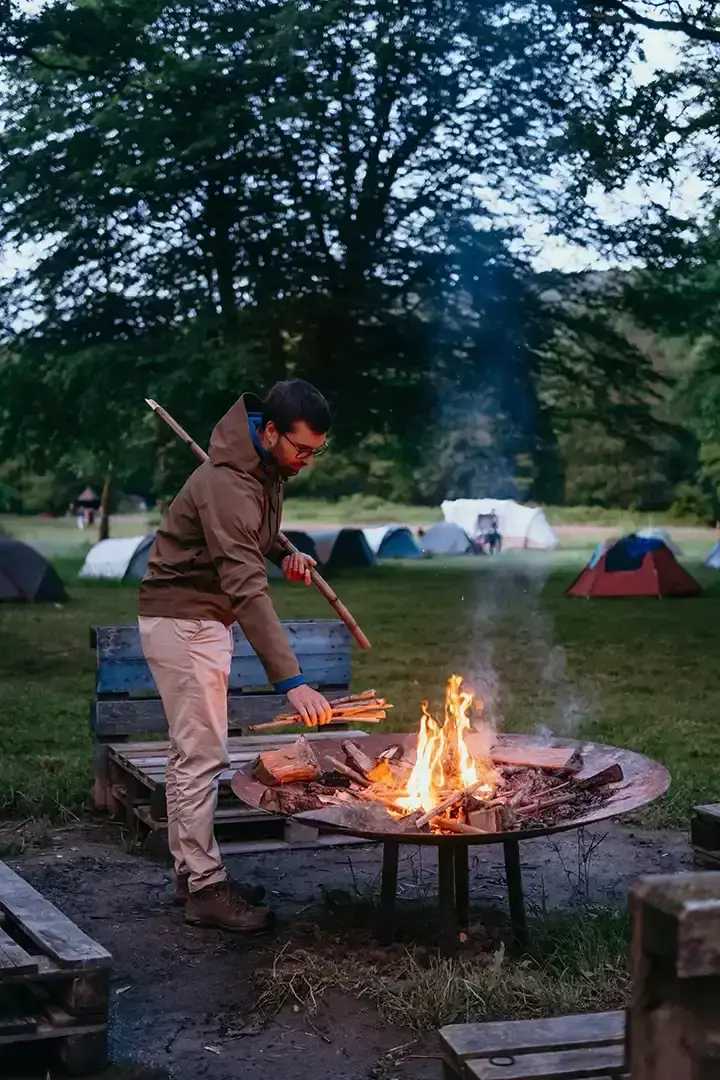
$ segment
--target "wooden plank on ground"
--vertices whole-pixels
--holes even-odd
[[[519,1054],[506,1053],[483,1059],[470,1059],[464,1066],[465,1074],[473,1080],[601,1080],[607,1076],[621,1078],[624,1071],[624,1048],[620,1046],[603,1046],[589,1049],[576,1049],[543,1053]]]
[[[0,981],[7,977],[13,977],[25,973],[36,973],[38,969],[37,960],[29,954],[8,935],[4,930],[0,927]]]
[[[622,1044],[625,1032],[625,1013],[621,1011],[581,1014],[547,1019],[448,1025],[440,1029],[439,1035],[445,1051],[461,1061],[471,1058],[488,1057],[510,1050],[518,1054],[539,1051],[561,1050],[580,1047]]]
[[[17,924],[27,937],[46,952],[62,966],[67,968],[96,967],[106,967],[111,965],[112,959],[110,953],[94,941],[61,912],[4,863],[0,862],[0,909]]]

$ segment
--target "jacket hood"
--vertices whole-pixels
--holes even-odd
[[[217,424],[212,433],[209,449],[210,460],[214,466],[228,466],[238,471],[247,472],[261,480],[276,479],[276,468],[262,462],[251,435],[249,414],[262,414],[263,404],[259,397],[250,392],[242,395]]]

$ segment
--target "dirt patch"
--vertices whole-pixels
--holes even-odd
[[[54,832],[49,849],[6,860],[56,905],[114,954],[111,1042],[114,1067],[105,1080],[282,1080],[303,1070],[317,1080],[404,1080],[436,1080],[442,1074],[434,1040],[382,1025],[371,1005],[333,992],[310,1016],[299,1006],[288,1006],[267,1026],[255,1017],[257,994],[252,978],[254,970],[271,962],[276,938],[246,941],[184,924],[179,910],[173,906],[167,869],[142,857],[128,854],[103,830],[79,829]],[[523,842],[522,851],[527,901],[539,909],[565,907],[587,901],[624,904],[629,885],[643,873],[669,872],[691,866],[690,853],[685,835],[634,829],[612,824],[579,840],[576,834]],[[315,905],[332,903],[350,895],[367,895],[379,881],[381,853],[377,847],[278,855],[274,853],[228,861],[234,877],[263,882],[282,925],[306,918]],[[484,848],[473,860],[471,884],[473,899],[503,907],[506,902],[501,848]],[[435,888],[434,853],[429,849],[409,848],[401,863],[400,892],[404,898],[431,896]]]

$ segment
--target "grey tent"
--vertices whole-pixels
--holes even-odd
[[[720,541],[718,541],[713,548],[705,561],[705,565],[714,569],[720,569]]]
[[[457,524],[447,521],[434,523],[419,540],[423,553],[433,555],[462,555],[468,553],[472,548],[471,542],[464,530]]]
[[[299,550],[315,559],[320,570],[326,575],[340,569],[378,565],[378,560],[371,549],[361,529],[355,528],[345,528],[323,531],[306,532],[299,530],[287,530],[286,534]],[[282,576],[280,570],[267,561],[268,576],[273,578]]]
[[[54,569],[42,555],[29,545],[11,538],[2,537],[0,541],[0,600],[24,600],[36,602],[60,602],[66,600],[67,596],[62,582]]]

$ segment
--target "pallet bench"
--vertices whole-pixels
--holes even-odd
[[[3,1056],[20,1045],[51,1040],[55,1058],[66,1073],[77,1075],[105,1068],[108,1059],[107,1042],[109,984],[112,961],[111,955],[89,937],[14,871],[0,861],[0,1076],[4,1075]]]
[[[445,1080],[578,1080],[583,1077],[598,1080],[623,1080],[628,1077],[625,1065],[625,1012],[610,1012],[525,1021],[449,1025],[440,1030]]]
[[[141,736],[156,736],[167,732],[165,713],[143,653],[137,626],[93,627],[90,644],[96,651],[96,690],[91,709],[91,727],[94,744],[94,800],[96,807],[108,810],[114,817],[124,819],[132,838],[142,838],[151,852],[163,858],[167,853],[167,822],[165,783],[168,741],[140,741]],[[242,805],[230,790],[230,779],[238,767],[254,759],[258,752],[295,739],[297,735],[242,735],[244,727],[272,719],[286,707],[286,697],[273,693],[261,665],[240,629],[235,625],[233,657],[228,692],[230,768],[221,773],[215,825],[218,842],[224,856],[290,849],[367,844],[364,840],[330,834]],[[338,620],[309,620],[282,623],[308,681],[326,694],[347,693],[350,679],[350,633]],[[334,729],[332,733],[310,733],[307,738],[360,738],[364,732]]]
[[[694,806],[691,821],[691,840],[694,856],[694,865],[710,870],[720,870],[720,804],[707,804]]]

